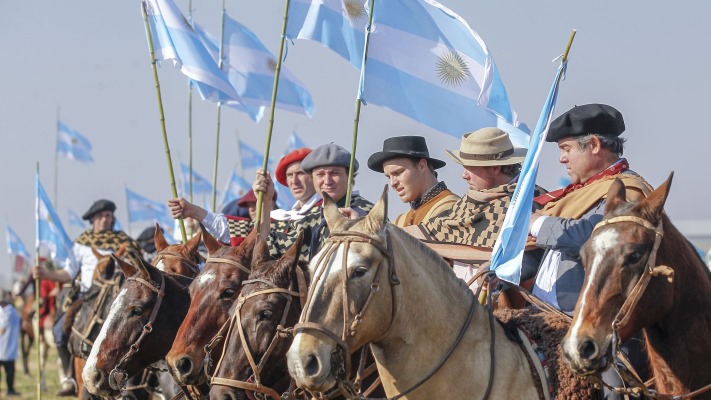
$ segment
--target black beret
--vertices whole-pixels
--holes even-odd
[[[606,134],[619,136],[625,129],[624,121],[621,114],[618,110],[611,106],[603,104],[585,104],[587,105],[576,106],[558,117],[551,123],[546,139],[549,142],[557,142],[560,138],[568,137],[581,136],[594,133],[597,134]]]
[[[104,211],[108,211],[113,212],[116,210],[116,205],[111,200],[102,199],[97,201],[90,207],[88,211],[83,214],[82,219],[85,220],[90,220],[94,214]]]

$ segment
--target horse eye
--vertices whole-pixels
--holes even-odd
[[[142,308],[138,307],[134,307],[131,311],[131,315],[134,316],[138,316],[142,315],[143,311]]]
[[[228,289],[223,290],[219,297],[222,299],[228,299],[234,297],[235,293],[235,290],[231,288],[226,288]]]
[[[258,321],[261,321],[270,320],[273,314],[272,311],[268,310],[264,310],[260,312],[258,317]]]
[[[368,271],[367,268],[363,267],[356,267],[352,273],[352,278],[356,278],[364,276],[367,272]]]
[[[628,255],[627,259],[627,263],[634,264],[632,263],[636,263],[640,261],[642,257],[642,253],[636,251]]]

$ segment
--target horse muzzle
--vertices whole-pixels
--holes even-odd
[[[597,373],[606,369],[610,362],[611,348],[610,344],[602,346],[589,337],[573,337],[571,338],[565,338],[562,343],[563,353],[570,366],[571,370],[580,375],[591,375]]]
[[[295,338],[287,354],[287,362],[290,375],[293,377],[298,387],[306,389],[312,392],[324,392],[330,389],[336,385],[336,380],[334,372],[332,368],[332,354],[337,350],[335,345],[328,346],[326,343],[320,341],[313,336],[306,333],[298,333]]]
[[[90,393],[102,397],[112,397],[120,392],[118,389],[114,389],[113,384],[110,383],[110,374],[108,374],[102,370],[97,368],[92,368],[90,369],[85,369],[82,377],[84,380],[86,388]]]

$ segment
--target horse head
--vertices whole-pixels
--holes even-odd
[[[299,286],[296,273],[303,235],[299,234],[297,240],[279,260],[275,261],[262,257],[255,257],[252,262],[252,273],[245,282],[237,302],[233,305],[223,352],[212,379],[211,398],[217,400],[228,399],[251,398],[244,391],[266,394],[275,399],[282,398],[279,394],[288,388],[289,380],[285,356],[291,340],[284,328],[294,326],[298,319],[301,310]]]
[[[116,395],[129,377],[138,373],[150,364],[163,358],[168,351],[179,326],[186,313],[189,302],[187,287],[191,280],[183,276],[167,274],[142,261],[137,265],[131,264],[112,256],[113,261],[118,264],[127,279],[113,303],[92,348],[82,375],[87,388],[90,393],[102,396]],[[161,307],[164,302],[170,306]]]
[[[324,193],[324,216],[331,233],[324,246],[311,260],[309,268],[312,282],[300,320],[294,329],[295,337],[288,353],[288,369],[298,386],[316,392],[323,392],[333,387],[339,379],[350,376],[350,353],[367,343],[379,340],[388,332],[394,315],[393,286],[397,280],[394,274],[387,229],[387,186],[380,199],[366,217],[351,221],[342,216],[328,195]]]
[[[202,235],[201,232],[195,235],[185,243],[172,244],[168,244],[158,224],[157,223],[154,237],[157,254],[151,263],[160,270],[168,273],[181,275],[189,277],[195,277],[199,272],[198,265],[204,261],[198,251]]]
[[[591,236],[581,249],[581,258],[586,274],[582,290],[574,311],[574,319],[563,342],[563,351],[573,370],[582,375],[594,374],[605,369],[611,362],[616,343],[622,343],[641,329],[656,321],[669,311],[674,297],[674,285],[670,283],[674,272],[664,267],[658,268],[657,254],[663,241],[663,229],[671,225],[662,211],[672,182],[673,174],[646,198],[635,202],[627,202],[625,185],[617,178],[611,185],[607,196],[604,219],[595,227]]]
[[[258,241],[259,236],[256,230],[252,231],[238,247],[227,246],[220,243],[202,227],[203,240],[209,252],[209,256],[202,271],[191,284],[189,289],[191,300],[190,307],[186,316],[178,331],[172,347],[166,358],[169,368],[176,381],[183,385],[202,383],[205,378],[203,364],[205,357],[205,347],[229,317],[229,310],[241,291],[242,283],[252,271],[248,269],[256,252],[259,257],[268,257],[268,249],[264,240]],[[214,349],[213,353],[218,354],[222,347]]]

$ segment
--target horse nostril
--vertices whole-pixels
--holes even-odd
[[[189,374],[192,370],[193,369],[193,365],[191,361],[188,357],[182,357],[177,361],[176,366],[178,370],[181,374],[185,375]]]
[[[588,360],[592,359],[596,356],[598,352],[597,350],[597,346],[593,340],[587,338],[582,341],[578,347],[578,351],[581,357]]]
[[[313,376],[317,374],[320,368],[319,367],[319,362],[316,356],[310,354],[307,358],[307,362],[305,366],[305,369],[307,373],[311,376]]]
[[[101,387],[104,381],[105,377],[104,373],[100,370],[96,369],[97,370],[94,370],[91,377],[90,378],[94,386],[98,388]]]

